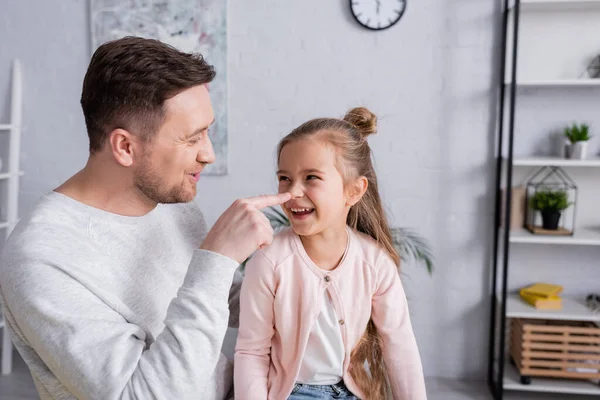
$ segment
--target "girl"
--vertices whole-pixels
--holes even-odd
[[[394,247],[377,188],[377,182],[366,137],[376,131],[376,117],[367,108],[354,108],[342,119],[315,119],[301,125],[284,138],[278,145],[278,175],[280,193],[290,192],[293,198],[282,206],[292,225],[277,235],[270,246],[257,252],[247,264],[240,300],[240,324],[235,356],[235,400],[335,399],[424,400],[426,396],[420,356],[412,329],[405,295],[398,275],[399,257]]]

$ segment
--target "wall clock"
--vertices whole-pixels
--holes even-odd
[[[349,0],[350,4],[351,12],[356,21],[364,27],[371,30],[383,30],[389,28],[397,23],[401,18],[406,8],[407,0]]]

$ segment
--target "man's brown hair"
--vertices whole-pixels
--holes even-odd
[[[81,104],[88,132],[90,153],[93,154],[102,148],[110,132],[118,128],[124,129],[138,135],[146,142],[150,141],[161,125],[164,118],[163,102],[189,88],[211,82],[215,76],[214,67],[206,62],[200,53],[185,53],[157,40],[134,37],[127,37],[102,44],[93,55],[84,79],[81,100]]]

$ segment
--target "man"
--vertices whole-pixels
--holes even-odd
[[[81,102],[90,142],[90,156],[85,168],[43,198],[31,214],[22,219],[7,242],[0,263],[0,296],[15,345],[29,367],[41,399],[223,399],[231,387],[231,367],[220,352],[229,318],[228,296],[235,270],[254,250],[272,242],[273,231],[260,208],[289,201],[289,195],[265,196],[236,201],[217,221],[208,233],[201,214],[192,203],[201,171],[215,159],[208,131],[215,118],[206,86],[216,73],[200,56],[183,53],[157,41],[130,37],[104,44],[94,53],[83,83]]]

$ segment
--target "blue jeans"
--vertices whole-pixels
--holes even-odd
[[[294,388],[291,394],[288,398],[288,400],[307,400],[311,399],[320,400],[345,399],[350,400],[360,400],[352,394],[342,381],[333,385],[319,385],[295,384]]]

